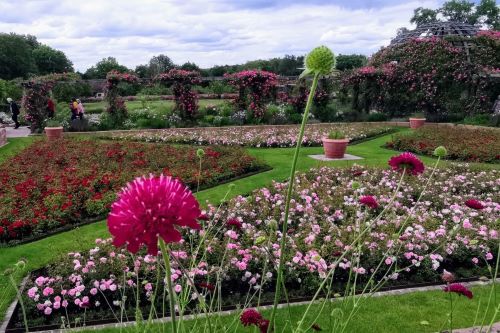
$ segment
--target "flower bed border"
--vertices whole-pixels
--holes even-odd
[[[0,248],[5,248],[14,247],[22,245],[47,238],[63,232],[70,231],[86,225],[92,224],[101,221],[105,220],[108,214],[104,214],[94,218],[90,218],[81,222],[72,224],[68,224],[61,227],[55,229],[42,235],[30,236],[24,239],[16,241],[12,241],[5,243],[0,243]],[[263,172],[271,171],[273,168],[269,166],[264,164],[257,170],[240,175],[230,178],[225,179],[218,182],[212,186],[208,186],[200,187],[200,191],[206,190],[212,188],[245,178],[250,177]]]
[[[12,302],[5,317],[1,327],[5,329],[5,333],[23,333],[25,332],[24,328],[12,328],[13,324],[12,321],[15,314],[20,311],[20,306],[17,299]],[[398,291],[410,289],[420,289],[430,287],[446,286],[441,280],[436,282],[429,282],[387,287],[380,288],[375,294],[380,296],[380,293]],[[86,322],[85,329],[91,329],[94,327],[104,325],[116,325],[120,324],[115,319],[109,318],[111,319],[105,319],[90,321]],[[42,333],[51,332],[54,330],[60,329],[60,325],[53,325],[29,327],[30,332],[38,332]],[[472,283],[476,282],[492,283],[492,278],[484,282],[480,277],[474,276],[476,277],[457,279],[456,283]],[[288,304],[292,305],[299,305],[305,302],[309,303],[313,297],[297,297],[289,300]],[[34,274],[42,269],[40,269],[33,271],[24,279],[20,288],[20,293],[23,294],[26,283]],[[238,309],[238,304],[230,305],[222,306],[222,311],[217,313],[231,312]],[[270,301],[262,302],[260,307],[265,307],[272,306],[273,302],[271,299]],[[125,324],[131,324],[135,322],[135,318],[129,317],[129,320],[122,321]],[[155,320],[167,320],[171,317],[167,316],[167,317],[158,318]],[[341,296],[330,299],[332,300],[344,298]],[[280,302],[280,307],[288,303],[286,302]],[[190,311],[186,311],[186,315],[191,315]],[[82,329],[82,327],[72,328],[70,329]],[[495,282],[499,282],[500,278],[497,278]],[[360,295],[361,293],[356,292],[356,295]],[[66,329],[60,331],[62,332],[68,330]],[[143,319],[147,319],[147,316]]]

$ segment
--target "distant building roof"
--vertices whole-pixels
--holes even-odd
[[[397,36],[391,41],[391,45],[401,44],[415,38],[423,38],[436,37],[440,38],[449,37],[473,37],[478,33],[479,29],[478,27],[467,23],[454,22],[448,21],[450,22],[436,22],[418,25],[415,29],[404,32]],[[466,47],[468,46],[466,42],[461,42],[462,45],[456,45],[459,46]]]

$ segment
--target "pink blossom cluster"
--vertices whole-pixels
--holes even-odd
[[[368,169],[357,166],[351,169],[319,168],[297,176],[296,188],[291,203],[288,235],[282,235],[279,227],[283,220],[287,184],[275,182],[271,187],[257,190],[247,197],[238,196],[220,208],[210,205],[200,218],[204,220],[203,230],[184,230],[183,242],[172,244],[173,265],[172,278],[177,293],[181,293],[186,281],[178,263],[188,269],[184,273],[208,294],[214,289],[211,285],[223,266],[223,280],[235,287],[259,289],[266,287],[276,273],[277,261],[280,257],[280,237],[287,236],[286,278],[291,282],[309,281],[311,289],[335,267],[337,274],[348,274],[351,270],[362,277],[369,277],[380,260],[383,269],[389,270],[388,279],[408,279],[421,269],[434,270],[437,277],[444,267],[456,271],[464,260],[470,265],[482,265],[495,259],[491,248],[499,241],[500,191],[500,170],[473,172],[466,166],[457,165],[446,169],[438,169],[434,174],[432,183],[417,204],[417,199],[424,187],[424,181],[433,170],[425,170],[422,175],[404,178],[400,190],[395,194],[401,174],[390,170]],[[73,312],[89,308],[100,308],[104,303],[117,307],[123,305],[123,295],[133,301],[139,276],[141,298],[147,303],[156,287],[156,277],[159,253],[147,254],[142,250],[132,257],[124,248],[115,249],[109,240],[97,239],[95,247],[84,253],[69,253],[66,259],[46,269],[42,276],[34,276],[27,286],[28,305],[49,316],[66,311]],[[205,254],[192,251],[203,238]],[[351,242],[367,228],[358,245],[353,248]],[[387,210],[381,219],[375,219],[380,211],[379,205]],[[462,257],[457,263],[453,259],[459,252]],[[197,254],[196,265],[189,265]]]
[[[203,145],[229,145],[263,147],[291,147],[296,146],[297,136],[299,129],[299,125],[284,125],[286,126],[230,127],[216,128],[168,129],[149,132],[143,132],[128,134],[117,134],[114,138],[122,140],[123,139],[138,141],[155,142],[187,143]],[[307,126],[302,143],[305,146],[321,146],[323,138],[327,136],[329,132],[337,130],[342,132],[353,141],[385,133],[391,130],[390,126],[380,124],[346,123],[338,123],[336,124],[312,124]]]

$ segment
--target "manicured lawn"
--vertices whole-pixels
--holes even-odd
[[[105,101],[100,101],[102,102],[84,103],[86,112],[91,113],[100,113],[105,109],[107,105]],[[170,100],[156,100],[147,102],[149,106],[154,109],[160,107],[169,107],[169,108],[174,106],[174,101]],[[218,105],[223,103],[228,100],[216,99],[200,99],[197,104],[201,107],[208,105]],[[127,101],[126,104],[127,108],[131,111],[143,108],[141,101],[137,100],[135,101]]]
[[[35,242],[11,248],[0,248],[0,273],[22,259],[27,261],[25,272],[42,267],[70,251],[90,249],[93,245],[95,238],[109,236],[104,222],[99,222]],[[398,152],[380,147],[391,137],[389,135],[348,147],[348,153],[366,158],[362,160],[352,161],[320,162],[307,157],[308,154],[322,154],[322,147],[302,148],[297,170],[302,171],[314,167],[325,165],[343,167],[348,167],[355,163],[365,165],[387,167],[387,160]],[[253,148],[248,150],[251,154],[260,158],[273,168],[273,170],[232,182],[236,185],[228,197],[232,197],[241,194],[247,194],[254,189],[269,185],[273,180],[280,181],[285,180],[289,173],[289,166],[293,153],[293,148],[277,148],[273,149]],[[208,200],[212,203],[217,203],[224,197],[228,190],[228,183],[200,192],[196,195],[201,204]],[[0,314],[4,314],[14,296],[14,292],[5,276],[0,275]],[[11,156],[34,140],[34,138],[11,139],[9,145],[0,149],[0,162]],[[490,169],[499,167],[494,165],[480,164],[471,164],[471,168],[481,168]],[[435,159],[428,157],[421,157],[425,164],[429,166],[434,163]],[[391,325],[391,321],[380,320],[386,325]],[[395,315],[387,311],[382,315],[387,316]],[[449,162],[443,162],[440,166],[446,166]],[[374,309],[381,309],[374,305]],[[429,327],[421,327],[425,330]]]
[[[362,301],[358,313],[350,322],[343,332],[397,333],[402,332],[436,332],[449,329],[448,319],[449,307],[448,295],[441,291],[426,291],[394,296],[373,297]],[[469,327],[473,325],[481,325],[482,317],[486,314],[485,324],[489,325],[493,317],[494,307],[490,306],[489,312],[485,313],[486,305],[492,286],[478,286],[471,288],[475,297],[471,300],[464,297],[454,297],[453,328]],[[336,301],[331,304],[327,304],[322,313],[320,305],[314,305],[308,319],[310,323],[315,322],[325,332],[331,332],[333,317],[331,322],[330,313],[336,308],[340,308],[340,301]],[[228,331],[241,333],[252,332],[252,328],[244,328],[239,322],[237,314],[217,317],[217,322],[221,329],[231,327]],[[299,320],[305,311],[306,305],[290,307],[290,311],[292,320]],[[277,318],[277,327],[284,328],[289,318],[288,310],[279,310]],[[134,332],[134,328],[110,328],[97,331],[103,333],[126,332]],[[161,332],[164,327],[167,332],[170,328],[169,323],[156,325],[148,331],[153,332]],[[187,328],[203,325],[204,320],[198,320],[198,322],[192,321],[186,323]],[[494,299],[498,300],[500,296],[500,289],[497,283],[495,290]],[[351,312],[352,306],[347,305],[343,310],[346,316]],[[270,311],[266,310],[261,312],[265,318],[270,318]],[[289,328],[277,332],[292,332]],[[478,319],[475,323],[475,316],[478,311]],[[338,328],[334,332],[342,332]],[[92,330],[83,332],[96,332]],[[315,317],[321,313],[315,321]],[[308,332],[314,332],[311,328]]]

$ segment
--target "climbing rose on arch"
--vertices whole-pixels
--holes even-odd
[[[135,254],[143,244],[147,246],[148,254],[157,255],[158,251],[158,237],[162,238],[166,243],[179,242],[182,237],[178,227],[188,227],[194,229],[201,229],[197,221],[201,214],[199,204],[189,189],[178,180],[163,174],[159,177],[152,175],[148,177],[142,176],[127,184],[118,195],[118,199],[112,206],[107,222],[109,231],[114,236],[113,245],[118,246],[127,245],[127,249]]]

